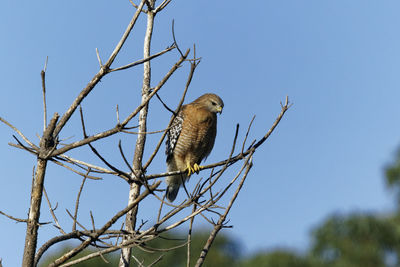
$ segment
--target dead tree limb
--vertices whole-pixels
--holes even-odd
[[[40,142],[39,155],[38,155],[36,171],[32,186],[30,207],[28,216],[27,229],[25,238],[25,242],[22,266],[27,267],[33,266],[37,243],[38,233],[38,224],[40,216],[40,209],[42,197],[46,167],[48,160],[48,155],[49,153],[55,145],[53,134],[59,115],[55,113],[49,124],[44,132]]]
[[[142,134],[147,131],[147,125],[148,103],[146,103],[139,113],[139,133],[137,137],[132,167],[134,176],[136,174],[135,180],[142,180],[142,163],[143,155],[146,139],[146,134]],[[144,48],[143,57],[146,58],[150,56],[151,41],[153,32],[155,13],[152,12],[155,4],[155,0],[148,0],[147,3],[148,10],[147,14],[147,24],[144,42]],[[151,85],[151,68],[150,61],[148,61],[143,64],[144,68],[144,72],[141,96],[141,103],[143,104],[149,96]],[[137,206],[126,214],[125,225],[125,230],[128,231],[133,232],[135,228],[138,206]],[[137,182],[131,182],[130,185],[128,204],[133,203],[140,193],[141,184]],[[131,256],[131,248],[122,248],[120,257],[119,266],[122,267],[129,267]],[[130,236],[123,236],[123,242],[130,239]]]
[[[139,203],[141,201],[155,190],[159,186],[161,182],[159,181],[153,185],[147,190],[136,198],[134,202],[131,203],[125,208],[112,217],[101,229],[97,231],[87,239],[78,246],[62,256],[49,265],[49,267],[53,267],[58,266],[63,263],[64,263],[71,258],[76,255],[91,244],[91,242],[95,240],[103,234],[107,230],[121,217],[137,206]]]
[[[237,188],[226,209],[225,212],[220,218],[216,224],[204,246],[198,259],[196,263],[195,267],[199,267],[203,264],[206,257],[210,249],[212,244],[216,237],[219,231],[224,227],[224,223],[229,212],[239,193],[248,174],[252,166],[252,162],[251,158],[252,154],[250,154],[250,160],[247,164],[246,170]]]

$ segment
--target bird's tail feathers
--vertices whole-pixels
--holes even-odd
[[[166,196],[169,201],[172,202],[174,201],[178,193],[181,184],[187,180],[187,174],[183,173],[182,174],[169,176],[166,177],[167,190],[166,191]],[[169,166],[168,164],[168,172],[177,170],[176,166],[174,164],[170,164]]]
[[[169,202],[173,202],[175,199],[178,193],[180,186],[180,184],[176,184],[172,183],[168,185],[166,191],[166,198],[167,198]]]

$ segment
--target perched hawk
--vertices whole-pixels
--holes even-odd
[[[179,190],[181,184],[189,178],[191,174],[200,170],[199,163],[209,155],[213,147],[217,130],[217,118],[216,113],[221,113],[224,106],[222,99],[217,95],[208,93],[201,96],[193,102],[183,106],[173,121],[171,127],[168,132],[166,143],[167,167],[169,172],[174,171],[187,171],[187,173],[166,177],[167,186],[166,195],[167,199],[171,202],[175,199]]]

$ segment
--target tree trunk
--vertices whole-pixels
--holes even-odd
[[[31,194],[31,201],[28,219],[23,259],[22,266],[25,267],[29,267],[33,266],[34,262],[34,258],[36,250],[38,233],[40,213],[40,208],[41,204],[44,181],[45,173],[47,164],[47,160],[39,158],[37,162],[37,167],[33,183]]]
[[[147,124],[148,105],[145,105],[139,113],[139,132],[144,134],[139,134],[136,142],[135,151],[133,162],[133,167],[135,178],[140,179],[142,175],[142,161],[146,138]],[[150,57],[150,47],[153,29],[154,19],[155,15],[152,11],[148,4],[147,21],[147,28],[144,43],[144,58]],[[144,63],[144,73],[142,89],[142,98],[141,103],[145,102],[148,97],[150,92],[151,72],[150,60]],[[139,206],[137,206],[128,213],[127,212],[125,223],[125,231],[133,233],[135,229],[137,212]],[[121,267],[129,267],[131,255],[131,248],[122,248],[119,265]],[[134,181],[130,186],[128,205],[138,197],[140,193],[140,184]],[[132,238],[128,235],[123,237],[123,242]],[[154,0],[149,1],[151,7],[154,7]]]

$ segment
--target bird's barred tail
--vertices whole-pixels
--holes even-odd
[[[180,186],[180,184],[174,184],[172,183],[167,186],[166,192],[166,196],[169,202],[173,202],[175,199],[178,193]]]

